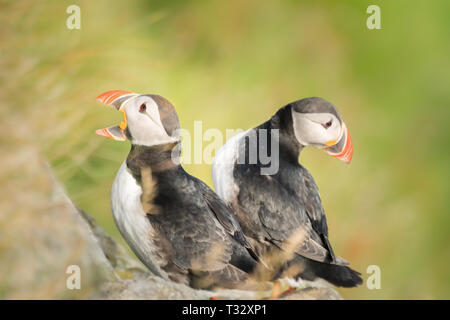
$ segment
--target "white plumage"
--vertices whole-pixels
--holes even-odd
[[[154,273],[160,276],[164,276],[167,274],[161,270],[155,262],[158,260],[153,249],[152,240],[154,237],[154,230],[147,217],[143,209],[141,201],[142,189],[138,184],[127,168],[126,161],[124,161],[121,166],[112,185],[111,196],[111,203],[114,220],[121,234],[127,241],[133,251],[144,264]]]
[[[233,174],[234,166],[239,153],[239,142],[249,131],[245,131],[237,134],[230,138],[218,151],[215,156],[212,167],[212,179],[215,190],[219,197],[228,202],[235,198],[239,190],[239,188],[234,181]]]

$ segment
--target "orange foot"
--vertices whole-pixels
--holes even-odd
[[[278,281],[276,281],[273,283],[273,287],[270,296],[269,295],[268,299],[277,299],[279,297],[280,293],[280,285]]]
[[[289,289],[288,289],[279,295],[279,297],[284,297],[291,293],[291,292],[295,291],[295,288],[293,287],[289,287]]]
[[[277,281],[276,280],[273,284],[273,288],[271,293],[269,297],[266,299],[276,299],[281,298],[286,296],[290,293],[296,290],[295,289],[294,287],[288,287],[290,288],[283,292],[279,292],[281,291],[279,282]]]

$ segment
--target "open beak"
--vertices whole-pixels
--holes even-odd
[[[127,122],[125,110],[123,108],[126,102],[132,98],[138,95],[137,94],[122,90],[111,90],[100,95],[95,99],[118,110],[122,112],[124,118],[122,122],[117,126],[113,126],[101,129],[96,130],[96,134],[115,140],[120,141],[125,141],[126,139],[125,131],[124,131],[127,127]]]
[[[341,137],[337,143],[334,141],[327,142],[327,147],[324,148],[325,151],[332,156],[338,158],[338,159],[347,163],[350,163],[353,153],[353,149],[352,140],[350,135],[348,129],[344,123],[343,129],[343,133]]]

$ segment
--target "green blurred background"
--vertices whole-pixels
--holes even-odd
[[[0,102],[4,134],[0,139],[2,154],[17,153],[16,160],[3,166],[2,185],[12,184],[16,176],[6,174],[19,161],[33,162],[26,150],[37,150],[47,158],[75,203],[93,215],[107,232],[121,240],[110,213],[109,193],[116,171],[127,154],[130,144],[104,139],[94,134],[95,129],[119,123],[121,115],[95,101],[96,96],[108,90],[121,89],[141,93],[157,93],[169,99],[177,109],[182,127],[192,131],[194,120],[203,120],[203,129],[250,128],[264,122],[280,107],[294,100],[310,96],[321,96],[337,106],[350,129],[354,144],[354,158],[349,166],[313,148],[303,150],[300,160],[312,173],[320,189],[329,224],[331,240],[337,254],[344,257],[367,278],[366,267],[377,264],[381,269],[381,290],[369,290],[365,285],[355,289],[338,289],[345,299],[450,298],[449,176],[450,36],[450,1],[366,1],[358,0],[336,1],[147,1],[141,0],[119,1],[38,1],[0,0]],[[75,3],[81,7],[81,30],[66,29],[66,7]],[[372,3],[381,7],[381,30],[368,30],[366,9]],[[185,165],[186,170],[211,185],[210,165]]]

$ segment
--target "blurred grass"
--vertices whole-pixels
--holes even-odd
[[[20,165],[33,162],[35,149],[47,157],[72,198],[80,207],[91,213],[108,232],[120,238],[110,213],[109,190],[117,169],[129,150],[128,144],[110,141],[94,135],[95,129],[118,123],[120,115],[96,102],[95,97],[106,90],[121,89],[142,93],[157,93],[169,99],[176,107],[183,127],[191,131],[195,120],[203,120],[203,129],[249,128],[260,124],[286,103],[306,96],[321,96],[333,102],[339,109],[351,131],[355,150],[352,164],[348,167],[317,150],[306,149],[300,160],[312,173],[320,189],[329,222],[331,237],[337,253],[352,262],[352,266],[364,274],[368,264],[380,265],[382,273],[382,290],[368,290],[365,286],[355,289],[338,290],[346,298],[450,298],[449,252],[449,129],[450,37],[449,2],[375,1],[381,8],[382,30],[371,31],[366,28],[366,11],[369,1],[285,1],[278,3],[266,1],[121,1],[0,1],[0,106],[3,116],[0,121],[6,134],[0,137],[4,170],[0,179],[6,188],[22,186],[28,177]],[[66,6],[77,3],[81,9],[81,30],[66,30]],[[187,171],[211,185],[210,165],[185,165]],[[5,191],[1,203],[9,203],[8,210],[15,212],[14,199]]]

